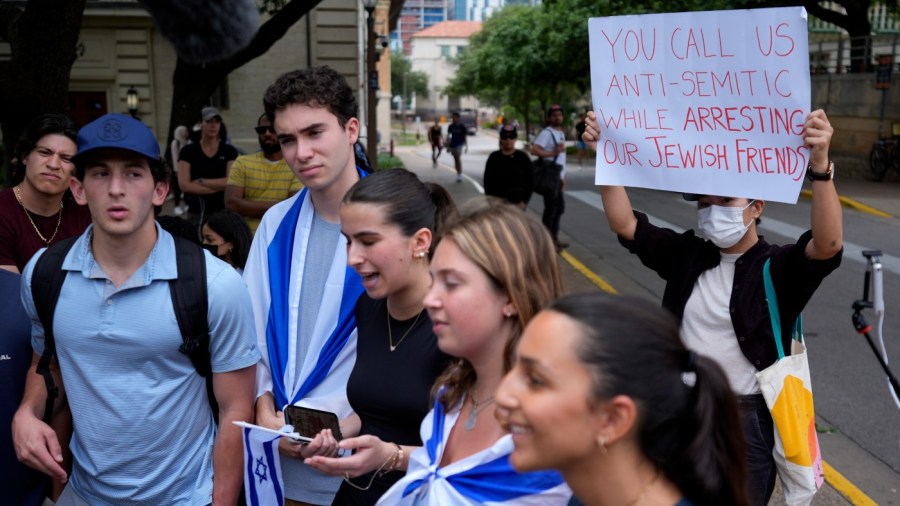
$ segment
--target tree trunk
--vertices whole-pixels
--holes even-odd
[[[11,56],[10,61],[0,62],[0,122],[4,143],[4,182],[7,187],[12,183],[10,176],[10,161],[17,141],[26,125],[37,115],[50,112],[65,113],[68,105],[68,91],[71,68],[76,58],[76,48],[86,0],[29,0],[22,11],[12,7],[3,7],[0,11],[0,39],[10,42]]]
[[[266,52],[298,21],[321,2],[321,0],[291,0],[261,26],[249,45],[234,55],[222,61],[203,65],[190,64],[179,57],[173,76],[173,97],[166,147],[172,142],[175,127],[182,125],[190,128],[199,119],[201,108],[208,104],[211,94],[231,72]]]

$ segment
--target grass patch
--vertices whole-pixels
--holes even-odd
[[[392,136],[396,146],[414,146],[420,144],[422,141],[422,139],[416,140],[416,132],[408,130],[405,134],[399,131],[393,131]]]
[[[377,162],[378,170],[394,169],[401,168],[406,168],[403,162],[398,156],[392,156],[388,153],[383,152],[379,152]]]

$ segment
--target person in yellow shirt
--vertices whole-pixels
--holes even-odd
[[[261,150],[255,153],[238,157],[232,165],[225,192],[225,206],[244,217],[252,233],[255,233],[261,217],[271,206],[297,193],[304,186],[294,175],[284,160],[279,143],[269,118],[264,113],[259,119],[255,128]]]

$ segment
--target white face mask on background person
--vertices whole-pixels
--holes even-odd
[[[732,247],[739,242],[749,228],[750,223],[744,225],[743,216],[743,211],[755,201],[751,200],[746,207],[731,207],[711,205],[698,211],[698,228],[701,234],[720,248],[724,249]]]

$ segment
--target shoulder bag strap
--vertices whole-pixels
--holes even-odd
[[[785,357],[783,346],[781,342],[781,325],[779,312],[777,298],[770,272],[770,259],[767,259],[764,265],[763,272],[764,284],[767,302],[773,331],[774,339],[776,344],[779,360]]]

